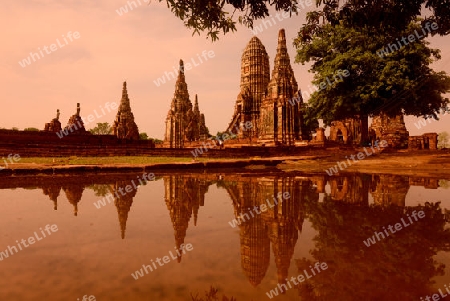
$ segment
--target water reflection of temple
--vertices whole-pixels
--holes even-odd
[[[278,283],[285,284],[295,247],[305,216],[304,202],[318,202],[320,193],[325,193],[325,199],[330,201],[365,206],[369,206],[369,194],[373,197],[375,206],[387,206],[392,205],[404,207],[406,196],[411,185],[418,185],[432,188],[437,186],[438,181],[434,179],[425,179],[393,175],[368,175],[354,174],[330,177],[325,175],[317,175],[305,177],[294,176],[282,177],[271,176],[267,177],[247,177],[225,176],[221,183],[222,187],[226,189],[232,200],[235,218],[250,215],[239,225],[241,248],[241,265],[244,273],[253,286],[257,286],[264,279],[270,263],[270,247],[271,245],[277,272]],[[272,197],[288,192],[291,197],[275,204]],[[268,210],[259,214],[254,213],[254,206],[260,208],[269,201],[274,207],[268,206]],[[326,185],[329,185],[329,193],[326,193]]]
[[[117,209],[121,233],[121,238],[123,239],[125,238],[126,224],[128,218],[128,214],[131,208],[133,202],[133,198],[135,197],[138,188],[130,190],[131,191],[125,190],[126,186],[132,186],[131,180],[125,180],[121,181],[118,181],[114,184],[110,185],[111,194],[114,196],[114,204]],[[127,193],[123,193],[124,190]]]
[[[266,273],[270,262],[270,246],[271,244],[277,271],[278,283],[286,283],[290,264],[298,237],[298,233],[301,232],[305,214],[301,204],[307,196],[317,199],[318,195],[313,194],[312,182],[301,178],[289,177],[261,177],[259,178],[241,178],[237,181],[224,181],[223,185],[232,199],[236,218],[250,212],[257,212],[252,208],[257,207],[262,214],[253,213],[252,217],[247,219],[240,225],[241,257],[241,265],[250,283],[254,286],[260,284]],[[261,211],[265,204],[267,210]]]
[[[57,200],[59,196],[61,190],[61,186],[57,184],[51,183],[47,184],[45,184],[42,188],[44,195],[45,195],[49,196],[50,200],[54,203],[54,210],[57,210]]]
[[[197,226],[198,214],[200,206],[204,206],[204,201],[205,195],[211,182],[207,177],[192,177],[180,175],[176,175],[172,176],[164,176],[163,178],[165,190],[165,201],[174,228],[175,244],[178,250],[184,242],[191,217],[194,216],[194,226]],[[178,262],[181,262],[181,255],[178,255]]]
[[[62,188],[65,193],[68,200],[73,206],[74,208],[74,215],[77,216],[78,212],[78,204],[81,200],[84,189],[84,186],[79,184],[65,184]]]
[[[273,206],[261,214],[256,214],[246,222],[239,226],[241,246],[241,263],[243,271],[252,285],[256,286],[263,280],[270,264],[271,251],[273,253],[279,283],[285,283],[298,238],[306,215],[305,202],[319,200],[319,194],[324,194],[324,200],[348,204],[369,205],[369,196],[372,196],[375,205],[382,206],[393,205],[404,207],[406,197],[410,186],[421,186],[432,189],[439,187],[438,179],[390,175],[375,175],[353,174],[335,176],[319,175],[310,175],[244,174],[239,175],[230,173],[218,174],[195,173],[191,174],[180,173],[173,175],[164,175],[165,201],[174,230],[175,245],[179,248],[185,241],[189,224],[192,217],[194,226],[200,223],[199,214],[200,207],[204,205],[209,185],[216,183],[218,187],[226,190],[231,199],[235,217],[239,216],[255,206],[260,207],[269,201]],[[78,175],[70,177],[4,177],[0,183],[0,189],[22,188],[33,188],[40,187],[53,204],[53,209],[58,210],[58,200],[62,190],[73,208],[75,216],[79,213],[83,192],[86,187],[94,189],[101,195],[113,194],[120,227],[121,237],[125,238],[126,224],[137,189],[123,195],[117,191],[124,190],[127,185],[132,185],[131,180],[136,178],[136,174],[124,174],[104,177],[97,175]],[[288,191],[290,198],[280,201],[276,206],[272,198]],[[103,197],[97,195],[96,201]]]

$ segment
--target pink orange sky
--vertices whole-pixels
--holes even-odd
[[[4,93],[0,115],[0,127],[6,128],[17,127],[21,129],[32,127],[43,129],[45,124],[55,117],[57,108],[61,111],[60,121],[64,127],[70,116],[76,112],[76,102],[81,103],[81,116],[86,117],[96,110],[99,117],[85,127],[90,130],[97,122],[114,122],[116,110],[103,115],[100,109],[108,102],[120,103],[122,84],[126,80],[132,109],[140,132],[145,132],[151,137],[162,139],[167,115],[174,92],[175,80],[165,78],[166,83],[158,85],[154,81],[177,68],[180,59],[192,63],[192,68],[185,73],[191,100],[198,94],[200,110],[205,114],[207,126],[212,134],[225,130],[232,117],[240,82],[240,60],[243,49],[254,34],[247,28],[239,26],[237,32],[221,36],[219,41],[212,43],[205,34],[192,36],[192,30],[185,28],[182,22],[173,15],[164,3],[152,2],[147,6],[146,0],[135,0],[136,6],[124,0],[31,0],[27,1],[7,1],[2,6],[3,16],[1,20],[2,52],[0,59],[2,70],[0,77]],[[289,52],[299,88],[306,91],[314,75],[308,72],[309,65],[293,64],[296,52],[291,43],[305,20],[306,9],[302,9],[298,15],[288,19],[277,20],[257,35],[265,46],[270,58],[271,69],[276,50],[278,29],[285,28]],[[450,124],[450,114],[446,114],[440,121],[434,121],[419,130],[413,124],[419,119],[408,115],[405,119],[411,136],[427,132],[441,132],[447,130]],[[443,58],[432,66],[437,71],[445,71],[450,74],[450,39],[446,37],[434,37],[429,39],[431,47],[441,49]],[[33,52],[38,53],[41,49],[42,57],[23,67],[19,64]],[[129,3],[133,9],[120,15],[117,11]],[[204,51],[215,54],[200,62],[199,57]],[[79,32],[78,38],[68,39],[68,32]],[[262,21],[258,20],[254,25],[259,26]],[[45,53],[44,46],[48,47]]]

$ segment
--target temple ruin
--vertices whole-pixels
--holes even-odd
[[[269,57],[262,42],[256,37],[253,37],[246,46],[241,58],[241,69],[240,92],[237,97],[232,119],[227,128],[226,132],[232,132],[237,134],[238,138],[258,138],[261,104],[266,92],[270,79],[270,74]],[[241,130],[245,122],[251,122],[252,126],[251,130],[245,131]]]
[[[303,126],[302,109],[303,100],[301,96],[298,92],[298,87],[290,61],[289,55],[287,51],[285,33],[284,28],[279,31],[277,52],[275,57],[274,68],[272,72],[272,77],[266,89],[266,93],[261,104],[261,111],[258,138],[258,142],[277,145],[294,145],[296,141],[307,139],[306,133],[302,133]]]
[[[398,115],[394,117],[390,117],[385,114],[381,114],[374,117],[371,125],[369,128],[369,132],[372,140],[379,141],[383,140],[387,141],[390,147],[399,148],[403,148],[407,147],[408,143],[409,132],[407,131],[403,115]]]
[[[256,36],[251,39],[243,52],[241,60],[241,73],[240,92],[237,98],[232,119],[227,128],[227,132],[231,131],[237,134],[238,138],[247,138],[251,144],[253,138],[259,144],[268,145],[295,145],[296,142],[307,139],[307,134],[303,132],[302,104],[303,100],[298,91],[298,85],[294,75],[286,45],[285,30],[281,29],[278,36],[278,44],[271,78],[270,71],[269,58],[264,46]],[[241,126],[247,122],[251,122],[253,129],[244,131]]]
[[[78,134],[90,134],[90,132],[86,131],[85,127],[84,126],[84,122],[80,115],[80,103],[77,103],[77,109],[76,114],[72,115],[69,119],[67,125],[64,130],[67,132]]]
[[[342,120],[338,120],[331,122],[330,133],[329,140],[332,141],[341,143],[346,144],[360,144],[362,141],[362,131],[363,127],[362,120],[358,118],[349,118]]]
[[[171,103],[171,107],[167,115],[166,122],[166,127],[164,139],[164,147],[177,148],[181,148],[185,147],[185,143],[194,141],[205,140],[210,136],[208,128],[206,127],[204,115],[200,113],[197,94],[195,97],[195,104],[193,108],[189,95],[184,73],[184,64],[181,59],[178,77],[175,86],[174,96]]]
[[[116,117],[116,118],[112,126],[112,131],[115,137],[122,139],[139,140],[139,131],[137,126],[134,120],[134,116],[131,110],[130,101],[128,97],[126,83],[125,81],[123,84],[122,96]]]
[[[44,131],[58,133],[56,132],[60,132],[62,130],[61,123],[59,120],[60,112],[58,108],[56,117],[51,120],[51,122],[45,124]]]

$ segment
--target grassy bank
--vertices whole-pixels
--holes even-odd
[[[158,157],[136,156],[121,156],[99,157],[77,157],[74,156],[65,158],[59,157],[54,158],[50,157],[39,157],[21,158],[18,164],[31,164],[54,165],[99,165],[122,164],[140,165],[141,164],[168,163],[193,162],[193,158],[179,157]],[[196,160],[200,162],[210,161],[212,159],[204,158],[200,158]]]

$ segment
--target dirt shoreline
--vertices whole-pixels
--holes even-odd
[[[356,173],[392,174],[410,176],[439,177],[443,179],[450,179],[450,150],[442,151],[424,151],[410,152],[406,151],[384,152],[367,156],[360,160],[355,159],[356,155],[365,149],[341,149],[337,148],[318,151],[315,155],[309,154],[300,156],[222,160],[218,159],[201,162],[194,161],[190,162],[180,162],[144,164],[128,164],[118,163],[70,165],[64,164],[15,163],[0,171],[0,176],[35,174],[57,174],[87,172],[99,173],[120,172],[130,172],[168,170],[186,171],[195,170],[217,170],[224,169],[269,171],[290,172],[324,173],[328,172],[337,175],[329,169],[338,170],[337,174]],[[340,162],[340,169],[337,163]],[[353,160],[350,159],[353,154]]]

